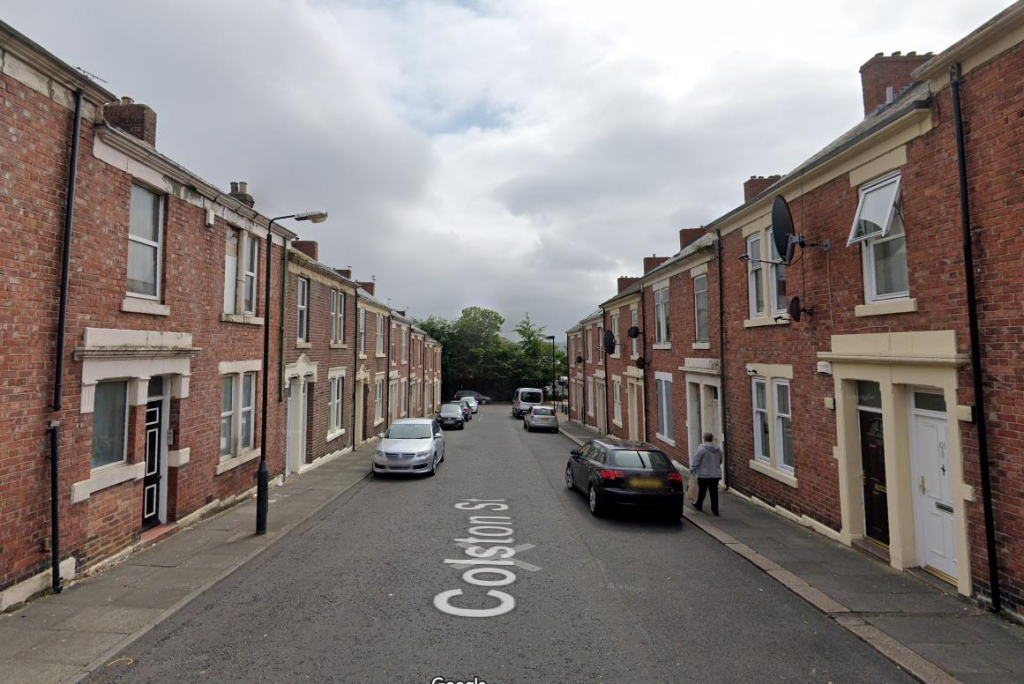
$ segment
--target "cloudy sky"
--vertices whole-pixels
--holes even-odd
[[[831,0],[699,3],[680,0],[421,0],[64,0],[0,0],[3,19],[60,57],[104,79],[110,90],[148,104],[158,112],[157,148],[224,189],[233,180],[248,180],[259,210],[267,214],[326,208],[332,217],[322,226],[296,226],[304,238],[319,240],[321,260],[338,268],[353,266],[358,280],[377,276],[379,295],[415,316],[456,316],[465,305],[494,307],[512,324],[527,312],[556,336],[613,293],[615,276],[639,274],[642,256],[676,252],[679,228],[703,225],[742,201],[742,181],[751,175],[785,172],[862,118],[858,67],[878,51],[941,51],[1011,3],[1007,0]]]

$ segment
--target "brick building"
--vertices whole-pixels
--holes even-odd
[[[374,417],[375,379],[384,384],[387,345],[375,340],[388,329],[389,309],[372,297],[374,283],[360,283],[316,261],[315,243],[292,242],[298,235],[257,211],[247,183],[233,183],[226,193],[164,155],[156,147],[157,114],[147,106],[115,96],[0,21],[0,119],[8,133],[0,144],[0,238],[9,248],[0,255],[0,428],[7,437],[0,451],[0,610],[52,584],[48,566],[57,565],[64,580],[155,536],[251,495],[264,447],[272,477],[305,469],[376,434],[384,423],[383,411]],[[269,404],[266,445],[260,440],[264,328],[270,325]],[[374,329],[359,335],[366,315],[382,317]],[[440,347],[432,343],[434,378],[440,367]],[[271,272],[269,307],[264,294],[268,258]]]
[[[953,585],[963,595],[991,601],[993,576],[999,583],[1001,608],[1019,616],[1024,602],[1024,453],[1019,406],[1024,398],[1018,297],[1021,275],[1019,211],[1024,148],[1016,144],[1024,128],[1024,4],[1017,3],[940,55],[876,55],[861,67],[865,119],[784,176],[752,176],[744,185],[744,204],[705,225],[698,241],[689,230],[680,235],[682,251],[642,276],[647,386],[647,438],[684,464],[701,431],[713,432],[724,447],[727,485],[834,539],[863,548],[898,569],[920,568]],[[795,233],[802,241],[788,262],[774,245],[773,209],[779,196],[787,201]],[[973,256],[977,338],[972,339],[966,244]],[[596,326],[590,317],[571,329],[570,340]],[[958,140],[962,142],[966,195],[959,183]],[[966,134],[959,138],[954,83]],[[964,215],[969,219],[970,241],[962,240]],[[578,419],[579,397],[574,395],[570,418]],[[975,395],[976,371],[985,394]],[[985,518],[986,501],[991,503],[991,526]],[[978,439],[985,427],[986,450]]]

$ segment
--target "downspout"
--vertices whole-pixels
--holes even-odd
[[[721,427],[723,446],[728,443],[727,435],[728,415],[726,399],[726,381],[725,344],[725,326],[723,256],[722,238],[720,230],[715,229],[716,241],[718,279],[719,309],[719,356],[720,378],[720,390],[719,405],[722,418]],[[728,465],[728,451],[723,448],[723,461],[722,465],[723,485],[727,490],[729,488]]]
[[[278,384],[279,394],[278,401],[280,404],[283,400],[284,382],[284,357],[285,335],[285,305],[288,255],[288,239],[282,234],[282,275],[280,305],[279,344],[279,380]],[[266,325],[270,325],[269,316],[266,323]]]
[[[644,377],[643,395],[644,435],[643,441],[648,441],[648,416],[649,412],[648,399],[647,344],[646,326],[647,322],[646,315],[646,301],[645,288],[641,282],[641,316],[642,320],[641,333],[643,340],[641,347],[641,357],[645,362],[645,366],[642,370]]]
[[[355,442],[355,431],[357,416],[356,410],[359,364],[359,306],[358,285],[354,292],[354,303],[352,308],[354,313],[354,328],[355,334],[353,342],[353,362],[352,366],[353,370],[352,395],[352,434],[351,441],[353,450],[358,446]],[[365,424],[363,427],[365,432]]]
[[[385,359],[386,381],[384,386],[385,392],[383,411],[385,414],[385,425],[390,428],[391,422],[390,407],[391,351],[392,329],[392,320],[389,312],[389,316],[385,319],[385,330],[387,336],[385,346]]]
[[[580,423],[586,427],[587,404],[586,365],[586,354],[587,334],[585,326],[581,326],[581,337],[583,349],[580,355],[583,359],[582,366],[583,384],[582,411],[580,418]]]
[[[611,434],[611,427],[609,409],[609,396],[610,374],[608,370],[608,355],[604,344],[604,340],[599,340],[604,369],[605,369],[605,401],[606,434]],[[607,331],[607,326],[606,311],[601,308],[603,329]]]
[[[62,265],[55,365],[55,373],[52,409],[57,416],[49,421],[48,429],[50,434],[51,538],[51,586],[54,593],[62,593],[62,582],[60,568],[60,502],[59,479],[60,429],[59,413],[62,407],[63,380],[70,270],[70,257],[74,220],[74,206],[77,183],[77,174],[83,107],[83,91],[79,88],[75,93],[75,106],[66,195]]]
[[[566,353],[568,369],[567,370],[567,376],[570,381],[567,387],[566,406],[566,415],[567,419],[571,420],[572,396],[571,367],[575,364],[575,360],[570,358],[569,356],[571,349],[569,342],[570,338],[568,331],[566,334]]]
[[[992,612],[1000,612],[1001,604],[998,559],[996,545],[988,448],[987,426],[983,382],[983,374],[974,271],[964,134],[959,91],[960,79],[960,65],[956,62],[950,66],[950,79],[958,171],[962,236],[971,351],[971,360],[975,405],[981,481]]]

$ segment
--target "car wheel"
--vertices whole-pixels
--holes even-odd
[[[590,510],[593,516],[600,517],[604,514],[604,506],[600,499],[596,488],[592,485],[590,485],[588,493],[589,505]]]
[[[571,463],[566,466],[565,476],[565,480],[566,486],[568,490],[573,491],[576,489],[572,473]]]
[[[434,459],[432,459],[431,466],[429,473],[431,477],[435,476],[437,472],[437,461]]]

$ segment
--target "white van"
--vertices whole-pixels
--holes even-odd
[[[512,416],[517,419],[529,412],[532,407],[543,403],[543,394],[542,390],[535,388],[519,388],[515,390],[512,405]]]

